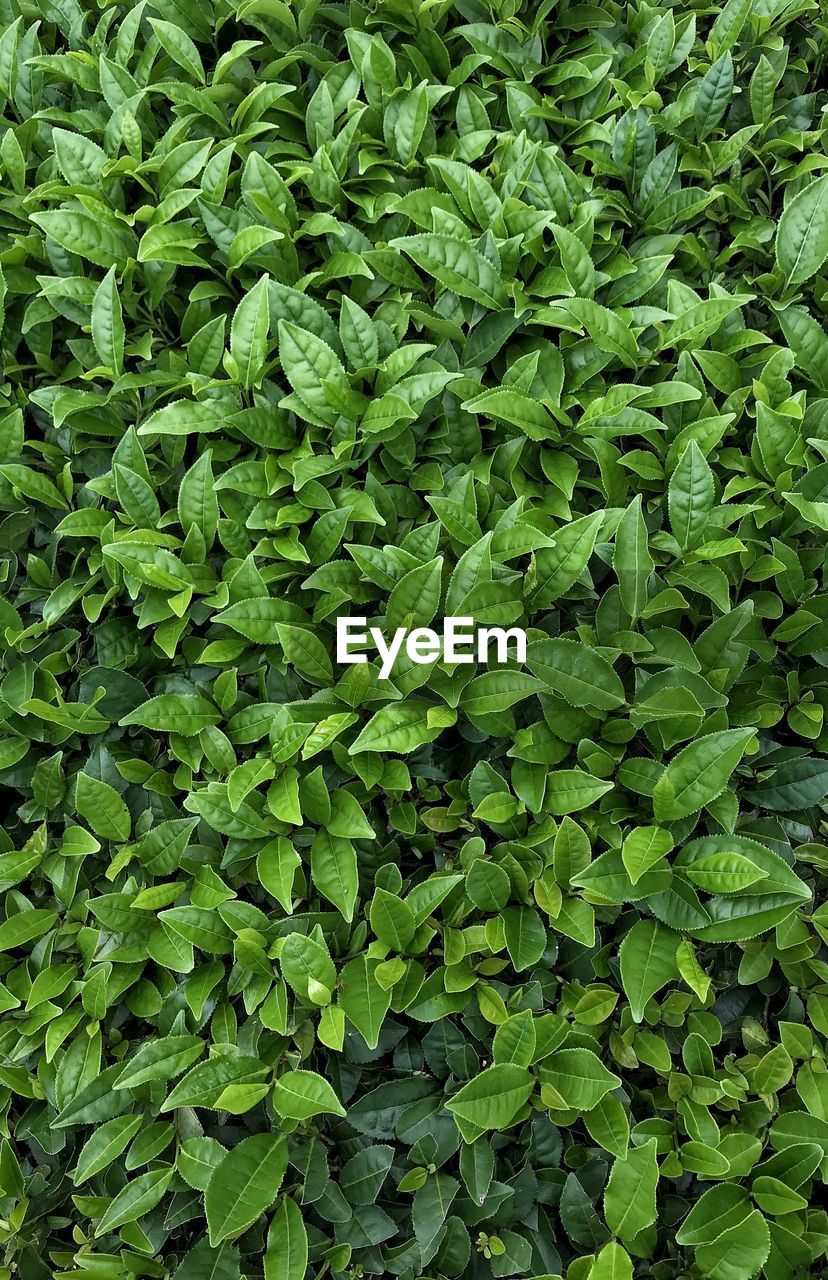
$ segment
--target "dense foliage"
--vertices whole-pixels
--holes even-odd
[[[0,259],[3,308],[0,440],[0,1277],[191,1280],[568,1276],[570,1280],[795,1280],[825,1274],[828,1218],[819,1205],[828,1169],[827,799],[828,795],[828,193],[824,77],[828,30],[813,0],[640,3],[255,0],[0,0]],[[336,665],[335,619],[348,613],[392,631],[453,615],[529,631],[526,664],[476,665]]]

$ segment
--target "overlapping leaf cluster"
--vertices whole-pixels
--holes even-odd
[[[828,1219],[819,1204],[828,1167],[828,910],[825,906],[828,670],[828,193],[824,80],[827,29],[814,0],[729,0],[723,4],[304,0],[0,1],[0,261],[4,310],[0,396],[0,1113],[0,1276],[265,1280],[567,1276],[571,1280],[799,1280],[824,1273]],[[355,612],[390,630],[453,615],[529,630],[527,664],[474,665],[335,665],[334,620]]]

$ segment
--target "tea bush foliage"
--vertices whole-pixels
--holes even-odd
[[[0,393],[0,1277],[27,1280],[302,1280],[309,1278],[796,1280],[825,1275],[828,1219],[820,1204],[828,1166],[828,908],[825,904],[828,670],[828,183],[824,11],[812,0],[643,1],[169,0],[0,0],[0,261],[4,312]],[[335,620],[348,614],[391,631],[459,616],[528,632],[526,663],[471,664],[336,663]]]

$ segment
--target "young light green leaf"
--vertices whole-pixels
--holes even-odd
[[[346,1113],[329,1083],[315,1072],[303,1070],[291,1070],[280,1076],[274,1087],[273,1102],[276,1111],[281,1115],[293,1119],[306,1120],[318,1114],[329,1113],[342,1116]]]
[[[673,847],[674,843],[671,833],[657,826],[635,828],[626,838],[622,846],[622,857],[624,865],[631,882],[635,885],[642,875],[662,860]]]

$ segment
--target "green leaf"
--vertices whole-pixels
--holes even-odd
[[[470,245],[451,236],[434,233],[402,237],[390,242],[390,247],[407,254],[428,275],[432,277],[441,285],[461,297],[470,299],[482,305],[496,308],[506,305],[506,292],[499,275],[488,259]]]
[[[141,1127],[142,1116],[118,1116],[99,1126],[88,1139],[81,1150],[72,1176],[75,1186],[81,1185],[110,1165],[126,1148]]]
[[[153,1080],[169,1080],[180,1074],[204,1052],[205,1043],[196,1037],[187,1035],[175,1035],[144,1044],[116,1078],[114,1084],[115,1089],[133,1088]]]
[[[735,1183],[728,1182],[704,1192],[696,1202],[679,1229],[676,1238],[680,1245],[697,1246],[716,1241],[719,1236],[744,1222],[750,1213],[750,1199],[746,1189]]]
[[[242,386],[248,388],[253,386],[260,377],[268,353],[269,307],[268,278],[264,275],[239,303],[232,320],[230,349]]]
[[[186,435],[215,431],[224,426],[227,419],[226,411],[222,409],[221,405],[210,401],[199,402],[192,400],[180,399],[164,406],[153,413],[138,428],[138,436],[163,435]]]
[[[637,351],[635,341],[628,325],[612,310],[603,305],[586,298],[566,299],[563,305],[586,330],[593,341],[601,350],[616,357],[624,365],[631,368],[635,367]]]
[[[584,1116],[584,1123],[592,1139],[620,1160],[625,1160],[629,1146],[630,1128],[628,1117],[623,1105],[619,1100],[610,1094],[605,1094],[592,1109],[588,1110]]]
[[[96,290],[92,305],[92,337],[101,364],[115,374],[121,373],[123,368],[125,333],[122,308],[115,278],[115,271],[113,266],[107,273]]]
[[[336,413],[329,402],[326,385],[334,386],[341,392],[347,390],[347,381],[344,370],[337,356],[324,340],[314,333],[281,319],[278,324],[279,338],[279,355],[284,373],[301,405],[306,406],[312,416],[311,420],[331,422],[336,418]]]
[[[160,19],[149,18],[150,25],[166,53],[193,78],[203,83],[205,78],[203,65],[197,47],[185,31],[175,24]]]
[[[279,952],[279,963],[286,980],[297,993],[305,998],[309,997],[309,983],[313,982],[327,990],[329,999],[337,979],[337,972],[326,947],[314,937],[306,937],[298,932],[289,934]]]
[[[0,474],[13,488],[25,497],[51,508],[65,510],[68,504],[58,489],[48,478],[32,468],[21,464],[8,463],[0,467]]]
[[[110,1233],[127,1224],[137,1221],[156,1206],[164,1195],[173,1175],[172,1168],[161,1168],[140,1175],[125,1185],[112,1200],[98,1222],[95,1232],[96,1238]]]
[[[95,833],[105,839],[119,841],[124,841],[129,838],[132,824],[130,814],[124,801],[115,789],[107,783],[84,773],[78,773],[75,794],[75,808],[78,815],[87,822]]]
[[[204,729],[220,723],[221,715],[211,703],[198,695],[176,695],[168,694],[149,699],[120,720],[120,725],[139,725],[158,732],[176,733],[186,736],[194,736]]]
[[[529,1098],[535,1082],[527,1069],[511,1064],[498,1064],[488,1068],[450,1097],[446,1103],[447,1109],[456,1117],[471,1124],[478,1129],[500,1129],[508,1127]]]
[[[826,385],[825,363],[828,358],[828,336],[819,320],[810,315],[808,311],[798,306],[787,306],[777,314],[787,343],[794,355],[798,365],[817,386],[824,389]]]
[[[715,490],[713,474],[695,439],[691,439],[681,456],[671,478],[668,493],[668,501],[671,529],[681,547],[686,550],[697,545],[703,535],[713,509]]]
[[[824,176],[807,185],[786,204],[779,221],[776,240],[776,259],[788,285],[800,284],[817,273],[828,256],[828,176]]]
[[[632,884],[636,884],[642,876],[652,867],[660,863],[673,847],[674,842],[670,833],[663,828],[655,826],[635,828],[624,840],[622,848],[623,863]]]
[[[303,1280],[308,1262],[308,1239],[300,1208],[290,1196],[285,1196],[270,1223],[264,1257],[264,1280]]]
[[[696,1250],[696,1262],[712,1280],[748,1280],[757,1275],[767,1258],[770,1250],[770,1235],[767,1224],[759,1211],[755,1209],[739,1225],[726,1228],[713,1242],[704,1244]]]
[[[383,708],[370,719],[351,746],[351,754],[362,752],[392,752],[406,754],[431,741],[438,736],[439,727],[433,727],[429,721],[427,704],[413,701]]]
[[[235,1239],[256,1222],[275,1200],[287,1166],[287,1148],[284,1138],[275,1133],[259,1133],[244,1138],[228,1152],[212,1173],[205,1192],[204,1204],[211,1246],[215,1247],[225,1239]]]
[[[384,945],[396,951],[404,951],[415,934],[416,924],[412,911],[408,904],[379,886],[375,891],[370,910],[370,919],[371,927],[379,940]]]
[[[555,533],[554,547],[540,550],[535,558],[532,602],[535,608],[541,608],[553,602],[572,588],[585,570],[593,551],[603,519],[602,512],[595,512],[563,526]]]
[[[344,1116],[346,1112],[337,1098],[330,1084],[315,1072],[303,1070],[293,1070],[285,1073],[275,1082],[273,1099],[274,1107],[280,1115],[294,1119],[305,1120],[318,1114],[329,1113]]]
[[[386,620],[389,630],[395,630],[399,627],[425,626],[432,621],[439,607],[441,592],[441,574],[443,563],[442,558],[438,557],[429,563],[419,566],[403,576],[391,592],[386,609]]]
[[[533,1062],[536,1045],[536,1034],[532,1014],[528,1010],[513,1016],[499,1026],[495,1034],[493,1045],[494,1060],[497,1064],[504,1063],[527,1067]]]
[[[602,796],[612,789],[612,784],[591,776],[580,769],[564,769],[552,771],[547,781],[545,808],[551,813],[557,815],[566,815],[587,808]]]
[[[573,706],[588,706],[604,710],[615,710],[624,704],[625,696],[623,684],[609,662],[603,656],[572,641],[561,639],[547,639],[527,650],[527,663],[532,671],[549,689],[565,698]]]
[[[507,949],[515,971],[520,972],[533,966],[538,962],[546,949],[547,941],[546,932],[538,912],[532,908],[521,905],[508,907],[503,911],[501,917],[503,924]]]
[[[52,927],[58,918],[57,912],[48,909],[30,908],[9,917],[0,926],[0,952],[14,949],[40,937]]]
[[[712,854],[734,852],[742,854],[765,875],[734,895],[712,897],[705,902],[706,921],[691,925],[693,937],[719,942],[743,940],[754,937],[782,921],[811,896],[811,891],[782,858],[760,843],[740,836],[702,838],[685,844],[674,860],[674,867],[683,874],[700,859]]]
[[[633,1272],[632,1267],[632,1261],[624,1248],[616,1242],[609,1242],[601,1251],[595,1260],[589,1273],[588,1280],[631,1280]]]
[[[510,894],[510,883],[507,873],[498,865],[483,859],[476,859],[472,864],[466,878],[465,889],[471,902],[480,909],[486,911],[498,911],[505,906]]]
[[[623,1159],[616,1158],[604,1193],[604,1211],[607,1224],[614,1235],[625,1241],[631,1240],[657,1220],[656,1195],[659,1173],[656,1156],[657,1146],[655,1138],[651,1138],[639,1146],[632,1146]]]
[[[206,449],[183,476],[178,493],[177,510],[180,522],[186,536],[194,526],[201,532],[208,550],[212,545],[218,525],[219,509],[215,492],[211,450]]]
[[[339,1004],[346,1017],[361,1035],[370,1049],[375,1049],[378,1044],[383,1021],[390,1005],[390,994],[381,987],[376,976],[377,960],[368,960],[364,955],[349,962],[343,969],[340,976]]]
[[[767,873],[763,871],[747,858],[737,853],[714,853],[699,858],[686,868],[685,875],[696,887],[706,892],[717,894],[736,893],[761,880],[767,878]]]
[[[658,822],[673,821],[688,816],[714,800],[722,793],[733,771],[740,761],[753,736],[752,729],[731,729],[708,734],[679,751],[669,763],[653,794],[655,816]]]
[[[751,797],[761,790],[763,806],[775,812],[783,812],[794,809],[803,809],[825,798],[828,793],[828,769],[825,761],[816,758],[806,757],[783,764],[761,788],[751,789],[747,794]]]
[[[643,1020],[645,1007],[649,1000],[666,985],[678,977],[676,954],[679,937],[671,930],[664,927],[656,921],[643,919],[636,922],[622,940],[619,952],[621,979],[624,991],[627,996],[634,1021],[639,1022]]]
[[[713,63],[699,82],[694,103],[694,118],[699,141],[703,141],[717,128],[728,109],[733,94],[734,78],[733,59],[728,49]]]
[[[679,973],[684,981],[698,996],[705,1003],[712,982],[703,969],[692,945],[688,940],[684,939],[678,945],[676,956]]]
[[[126,230],[95,217],[93,213],[83,208],[49,210],[31,214],[31,220],[62,248],[102,268],[125,268],[130,257],[135,255],[134,240]]]
[[[357,889],[357,858],[352,842],[324,831],[319,831],[314,840],[311,852],[311,872],[314,884],[324,898],[333,903],[344,918],[350,922],[353,918]]]
[[[648,582],[654,566],[648,547],[648,530],[643,516],[641,500],[638,496],[624,512],[616,531],[613,568],[617,577],[622,604],[633,620],[638,618],[647,604],[648,592]]]
[[[564,1048],[552,1053],[541,1063],[540,1074],[542,1082],[552,1088],[561,1100],[558,1105],[583,1111],[592,1111],[609,1091],[620,1084],[619,1078],[605,1067],[596,1054],[590,1050],[578,1048]]]
[[[791,1079],[793,1072],[793,1064],[789,1054],[783,1045],[777,1045],[764,1054],[754,1070],[753,1077],[753,1085],[757,1092],[763,1094],[771,1094],[784,1087]]]
[[[376,1199],[384,1183],[393,1162],[394,1148],[383,1143],[366,1147],[351,1157],[343,1167],[338,1180],[340,1188],[348,1202],[352,1204],[372,1204]]]
[[[224,1242],[214,1250],[210,1247],[208,1239],[204,1238],[190,1249],[174,1273],[176,1280],[202,1280],[205,1276],[212,1280],[239,1280],[240,1274],[239,1254],[238,1250]]]

